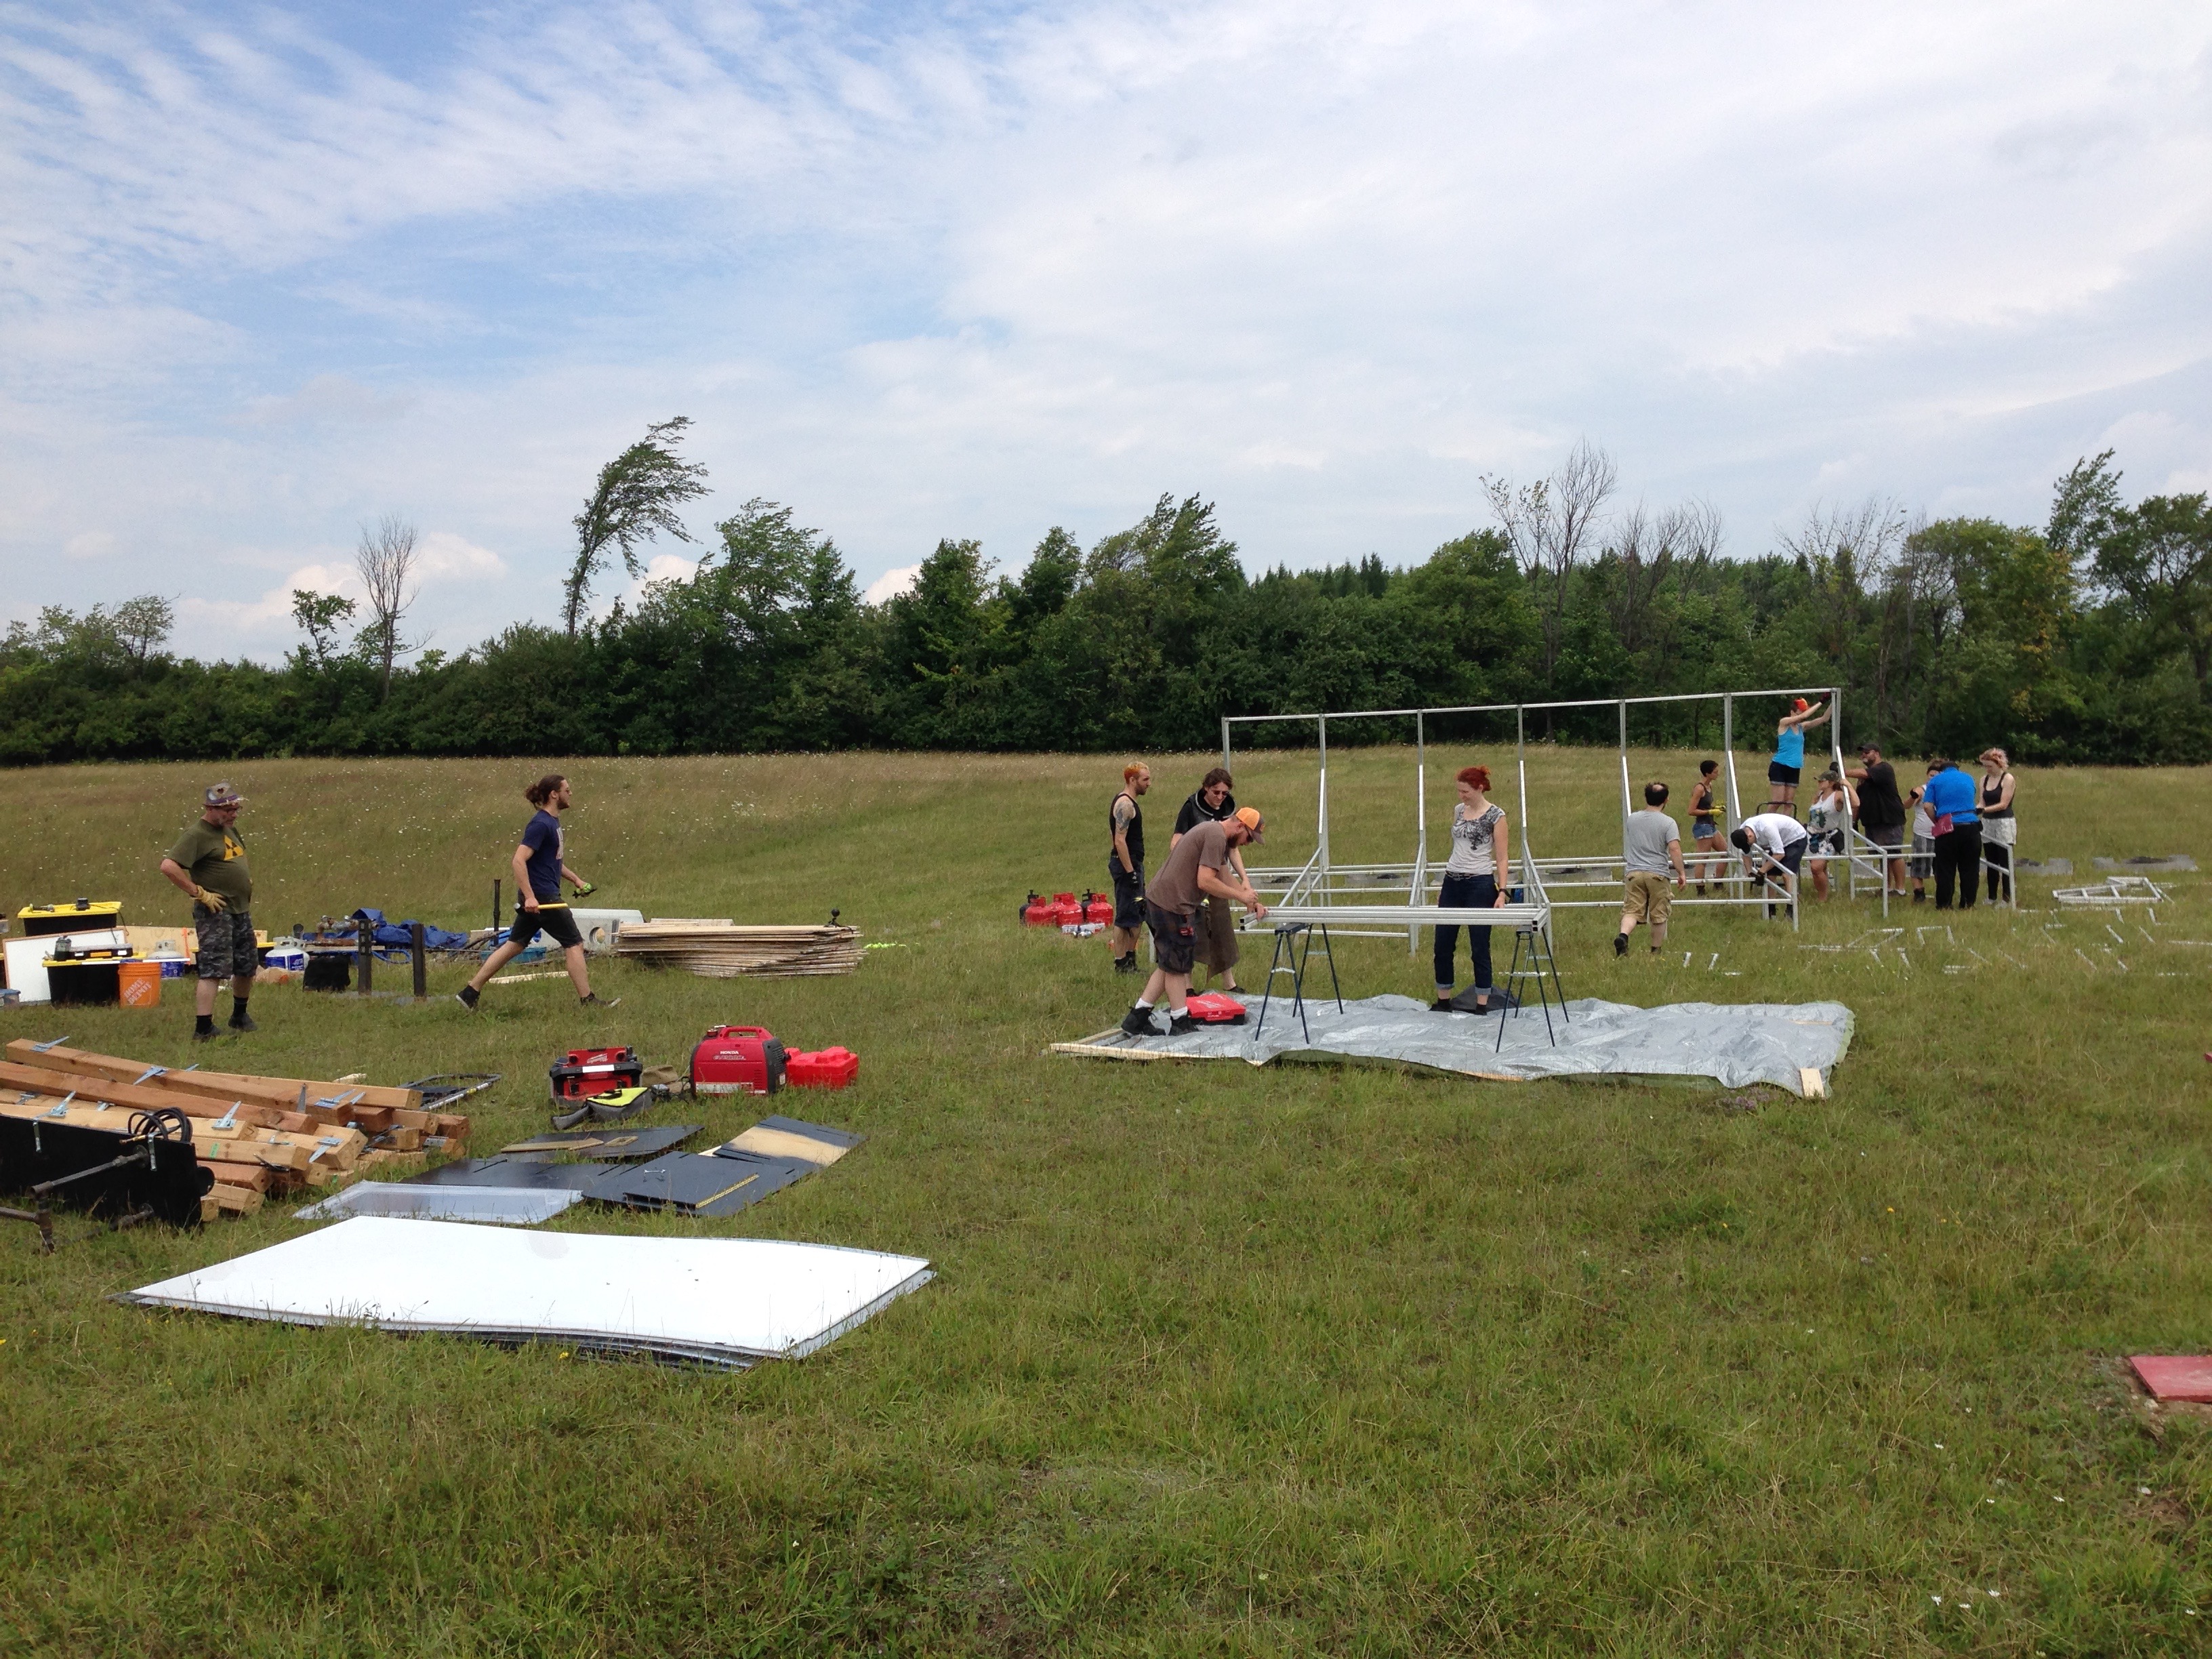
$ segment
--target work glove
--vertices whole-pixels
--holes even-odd
[[[218,915],[223,914],[227,908],[228,901],[222,895],[203,888],[198,896],[197,902],[210,912]]]
[[[574,890],[576,896],[580,897],[587,896],[597,891],[596,884],[587,881],[577,884]]]

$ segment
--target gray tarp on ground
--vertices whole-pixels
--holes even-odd
[[[1266,1063],[1282,1056],[1392,1060],[1486,1078],[1516,1080],[1601,1074],[1710,1078],[1729,1088],[1765,1082],[1796,1094],[1821,1093],[1851,1039],[1854,1015],[1843,1004],[1759,1005],[1674,1004],[1647,1009],[1593,1000],[1571,1001],[1565,1022],[1553,1010],[1556,1046],[1547,1041],[1542,1011],[1534,1006],[1505,1020],[1503,1049],[1497,1048],[1498,1016],[1433,1013],[1426,1004],[1396,994],[1346,1001],[1342,1013],[1329,998],[1307,1003],[1308,1042],[1296,1014],[1280,1000],[1273,1004],[1256,1038],[1253,1024],[1209,1026],[1180,1037],[1131,1038],[1116,1031],[1078,1043],[1057,1045],[1058,1051],[1134,1058],[1137,1054]],[[1249,1004],[1256,1024],[1261,1005]]]

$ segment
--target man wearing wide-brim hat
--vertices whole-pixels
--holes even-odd
[[[236,821],[245,799],[226,781],[210,786],[204,793],[202,817],[186,828],[159,866],[162,874],[192,899],[198,950],[195,1042],[210,1040],[216,1035],[213,1018],[220,980],[231,979],[234,1003],[228,1024],[232,1032],[244,1034],[257,1029],[247,1008],[258,965],[255,935],[250,912],[252,882]]]

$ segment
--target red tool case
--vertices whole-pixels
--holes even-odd
[[[552,1092],[556,1100],[577,1101],[621,1088],[635,1088],[641,1085],[643,1064],[632,1048],[623,1046],[570,1050],[550,1068]]]
[[[1244,1006],[1225,993],[1210,992],[1188,995],[1185,1010],[1189,1016],[1203,1024],[1243,1024],[1247,1022],[1247,1012]]]
[[[711,1028],[695,1048],[690,1073],[694,1091],[701,1094],[774,1093],[786,1083],[787,1057],[785,1048],[766,1028],[726,1025]]]

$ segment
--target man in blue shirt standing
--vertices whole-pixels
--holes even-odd
[[[591,990],[581,934],[561,890],[563,878],[574,884],[579,896],[591,893],[594,888],[565,864],[560,814],[573,805],[567,777],[550,774],[526,790],[526,799],[537,809],[511,859],[518,896],[517,910],[508,939],[496,948],[457,998],[469,1009],[477,1009],[483,988],[542,932],[563,949],[568,975],[583,1006],[589,1007],[613,1007],[620,999],[602,1001]]]
[[[1954,888],[1958,890],[1960,908],[1972,908],[1976,902],[1981,859],[1981,837],[1978,793],[1973,779],[1946,757],[1935,763],[1939,767],[1925,785],[1922,796],[1934,824],[1934,870],[1938,911],[1952,908]]]

